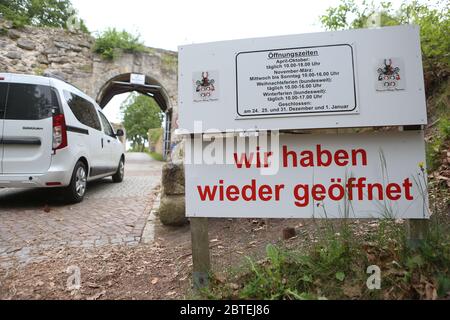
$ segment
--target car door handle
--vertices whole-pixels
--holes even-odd
[[[104,140],[102,137],[101,142],[101,147],[104,148]]]

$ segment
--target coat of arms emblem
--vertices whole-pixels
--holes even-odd
[[[377,91],[385,91],[404,90],[404,66],[403,62],[399,59],[391,58],[387,58],[382,60],[378,63],[377,72]]]
[[[205,71],[199,72],[194,74],[194,102],[210,101],[214,101],[218,100],[218,72]]]

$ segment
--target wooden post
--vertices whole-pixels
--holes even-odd
[[[408,246],[412,249],[417,249],[423,242],[426,237],[428,230],[429,224],[429,220],[423,219],[408,219],[407,222],[407,232]]]
[[[208,227],[208,218],[191,218],[190,221],[191,232],[192,248],[193,270],[193,275],[194,289],[199,290],[208,286],[209,284],[209,274],[211,265],[210,260],[209,244]]]

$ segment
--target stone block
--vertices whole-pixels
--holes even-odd
[[[10,29],[8,32],[8,37],[11,39],[15,40],[20,38],[21,37],[21,33],[18,31],[14,29]]]
[[[169,226],[181,226],[186,225],[188,221],[186,217],[185,206],[185,199],[184,195],[180,195],[174,196],[163,195],[161,199],[159,210],[159,218],[162,224]]]
[[[164,165],[162,173],[162,191],[164,195],[184,195],[185,191],[185,177],[184,168],[183,164],[168,163]]]
[[[36,49],[36,46],[34,42],[30,40],[24,39],[19,39],[17,42],[17,46],[22,49],[31,51]]]
[[[7,52],[5,56],[8,58],[12,59],[13,60],[17,60],[21,59],[22,55],[20,52],[14,51],[9,51],[11,52]]]

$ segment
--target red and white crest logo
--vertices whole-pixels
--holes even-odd
[[[404,68],[404,64],[402,60],[397,58],[387,58],[379,61],[377,65],[377,91],[386,91],[403,90],[405,89]]]
[[[218,78],[218,72],[210,71],[204,71],[195,73],[193,77],[194,89],[194,102],[198,102],[217,101],[219,97],[218,91],[219,87]]]

